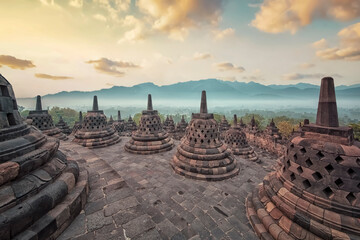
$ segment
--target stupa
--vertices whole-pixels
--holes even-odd
[[[88,111],[82,122],[82,128],[75,133],[75,137],[73,141],[83,146],[90,148],[97,148],[109,146],[114,144],[120,141],[120,139],[118,135],[112,127],[108,126],[106,118],[102,110],[99,110],[97,96],[94,96],[93,103],[93,107],[91,111]]]
[[[69,135],[72,132],[67,123],[63,120],[62,116],[60,116],[59,122],[56,124],[54,125],[61,130],[61,132],[65,134],[65,135]]]
[[[181,143],[178,147],[177,151],[172,160],[171,165],[175,172],[186,177],[202,180],[213,181],[223,180],[235,176],[239,171],[239,167],[230,149],[220,139],[220,135],[217,123],[212,113],[208,113],[207,108],[206,93],[204,90],[202,93],[200,109],[200,113],[192,113],[192,119],[186,129],[185,136],[182,138]]]
[[[253,115],[249,124],[248,125],[248,131],[252,131],[257,132],[258,128],[256,121],[254,117],[254,115]]]
[[[115,130],[119,135],[123,135],[125,130],[125,124],[124,120],[121,119],[121,113],[122,112],[118,111],[118,115],[117,119],[113,124],[113,126]]]
[[[259,161],[258,156],[252,147],[248,144],[245,133],[243,132],[241,128],[238,124],[237,121],[237,117],[235,114],[232,127],[225,133],[224,139],[225,145],[226,143],[231,150],[232,150],[233,154],[238,155],[242,158],[247,159],[253,161]]]
[[[278,128],[276,126],[273,119],[271,121],[264,131],[265,134],[271,136],[275,139],[281,139],[281,135]]]
[[[29,112],[29,114],[26,118],[30,120],[31,124],[40,130],[45,134],[49,136],[57,138],[61,140],[67,140],[67,136],[58,128],[54,126],[53,120],[51,116],[48,112],[47,110],[42,110],[42,107],[41,98],[38,94],[36,101],[36,109]]]
[[[225,116],[226,115],[223,115],[221,121],[219,125],[219,130],[221,139],[224,139],[225,133],[230,127],[230,125],[227,120]]]
[[[246,127],[246,125],[244,123],[242,118],[240,118],[240,122],[238,124],[240,128],[245,129]]]
[[[164,122],[163,123],[163,128],[166,129],[168,127],[169,123],[169,119],[170,121],[169,116],[168,114]]]
[[[82,111],[80,111],[79,114],[79,121],[75,122],[74,127],[73,125],[72,133],[70,134],[75,134],[76,132],[82,128],[83,117],[82,116]]]
[[[339,127],[334,82],[332,78],[326,76],[321,82],[316,124],[311,124],[306,120],[299,133],[288,142],[286,154],[282,160],[278,170],[267,175],[264,180],[248,197],[246,203],[247,214],[250,222],[258,236],[262,239],[360,239],[360,147],[360,142],[354,141],[352,128],[346,127]]]
[[[112,126],[114,122],[112,115],[110,115],[110,120],[109,118],[108,125],[111,126]]]
[[[178,140],[180,140],[185,134],[186,128],[188,125],[188,124],[185,120],[184,116],[183,114],[180,123],[179,121],[176,127],[175,132],[174,138]]]
[[[162,129],[161,120],[158,114],[157,110],[153,110],[152,101],[151,95],[149,93],[148,98],[148,103],[147,110],[142,111],[142,115],[139,123],[139,127],[137,131],[133,132],[132,137],[128,143],[126,143],[125,148],[126,151],[137,154],[150,154],[162,152],[167,151],[172,149],[174,145],[172,140],[167,132]]]
[[[173,119],[172,116],[170,116],[168,122],[168,123],[165,129],[171,138],[172,137],[175,135],[175,124]]]
[[[57,138],[49,138],[36,128],[23,122],[17,107],[17,102],[11,85],[0,73],[0,182],[0,239],[4,240],[13,239],[55,239],[71,222],[80,212],[85,205],[88,188],[86,170],[80,171],[76,162],[71,160],[63,153],[58,150],[60,142]]]
[[[125,130],[128,136],[132,136],[132,133],[138,129],[136,124],[134,120],[133,120],[131,116],[129,116],[128,120],[125,125]]]

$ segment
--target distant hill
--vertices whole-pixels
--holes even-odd
[[[209,100],[216,103],[236,101],[247,102],[258,102],[263,100],[267,104],[272,101],[279,101],[284,103],[289,103],[292,101],[307,101],[311,100],[312,104],[317,101],[319,92],[319,86],[305,83],[301,83],[289,85],[263,85],[259,83],[251,82],[247,83],[234,81],[232,82],[215,79],[204,79],[204,80],[181,82],[175,84],[160,86],[150,83],[143,83],[131,87],[115,86],[111,88],[94,91],[85,92],[81,91],[61,92],[54,94],[50,94],[43,96],[43,100],[47,106],[91,106],[91,100],[94,95],[98,96],[100,105],[142,105],[146,100],[147,93],[151,93],[153,97],[153,101],[159,101],[163,105],[174,103],[187,105],[186,104],[193,101],[197,104],[199,103],[201,90],[206,90]],[[336,88],[336,94],[338,99],[346,99],[351,102],[359,103],[360,97],[360,84],[349,86],[340,86]],[[20,98],[18,101],[20,105],[30,108],[36,104],[34,98]]]

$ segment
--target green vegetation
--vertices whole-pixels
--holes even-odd
[[[350,124],[348,125],[353,128],[354,134],[354,138],[359,141],[360,139],[360,122],[356,123]]]
[[[79,118],[79,112],[76,111],[70,108],[64,108],[54,107],[49,110],[49,113],[52,117],[54,124],[58,123],[61,115],[63,119],[71,128],[74,124],[76,120],[77,122]],[[29,110],[25,110],[20,112],[21,116],[25,118],[29,115]]]

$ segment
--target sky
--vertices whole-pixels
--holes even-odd
[[[215,78],[227,81],[256,82],[267,85],[272,84],[295,84],[301,82],[319,84],[322,76],[333,76],[337,85],[348,85],[360,83],[360,0],[354,0],[30,0],[0,0],[0,73],[12,83],[17,97],[30,97],[63,91],[88,91],[117,86],[131,86],[146,82],[152,82],[158,85],[166,85],[185,81]]]

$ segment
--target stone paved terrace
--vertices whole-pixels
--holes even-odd
[[[256,148],[263,163],[255,163],[236,157],[241,166],[240,174],[233,178],[218,182],[207,182],[189,179],[174,173],[170,165],[170,161],[180,141],[175,142],[175,148],[168,152],[152,155],[136,155],[125,152],[124,145],[130,138],[123,137],[121,143],[105,148],[92,150],[79,146],[68,141],[61,144],[61,149],[77,158],[87,159],[86,166],[89,172],[89,178],[90,190],[87,203],[84,210],[80,214],[58,239],[62,240],[69,239],[198,239],[258,239],[254,233],[247,219],[244,203],[247,195],[263,178],[272,168],[276,163],[276,158]]]

